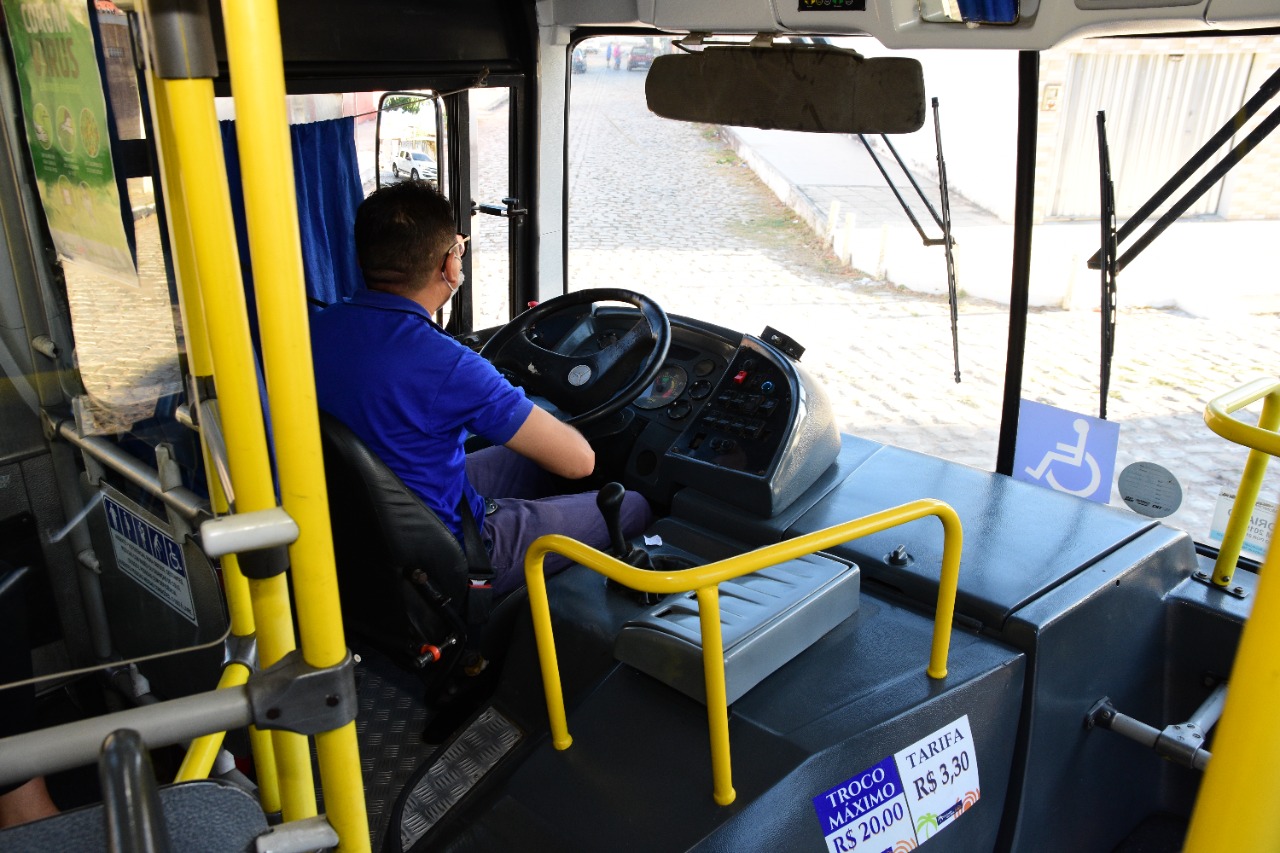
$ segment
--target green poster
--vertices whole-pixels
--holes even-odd
[[[137,275],[128,246],[110,150],[106,108],[94,47],[87,3],[82,0],[3,0],[8,32],[12,44],[30,150],[43,206],[57,251],[64,260],[86,264],[114,277],[137,283]]]

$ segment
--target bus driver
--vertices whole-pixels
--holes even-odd
[[[359,206],[354,229],[357,253],[367,288],[317,314],[312,321],[312,342],[319,407],[343,421],[463,541],[460,501],[464,496],[478,524],[494,569],[493,592],[498,597],[521,586],[524,553],[538,536],[557,532],[598,548],[608,547],[609,535],[592,493],[558,494],[555,476],[576,480],[592,474],[596,455],[580,432],[536,406],[484,359],[449,336],[431,318],[462,286],[466,238],[456,234],[451,203],[426,182],[406,181],[376,190]],[[620,513],[624,537],[637,536],[651,521],[651,510],[642,495],[628,492]],[[469,433],[480,435],[495,446],[465,455],[463,443]],[[568,559],[550,554],[545,565],[549,573],[567,567]]]

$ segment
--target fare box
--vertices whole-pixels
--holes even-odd
[[[895,754],[894,758],[901,777],[919,843],[923,844],[928,838],[948,827],[980,798],[980,791],[976,752],[967,714],[952,723],[937,730]]]

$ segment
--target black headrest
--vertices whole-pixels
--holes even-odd
[[[341,421],[326,412],[319,413],[331,516],[340,581],[350,581],[354,573],[370,584],[379,582],[368,575],[376,570],[384,581],[403,578],[407,570],[422,569],[441,593],[458,602],[464,598],[467,582],[467,561],[461,545],[436,514]],[[389,577],[384,570],[367,568],[376,561],[392,571]]]

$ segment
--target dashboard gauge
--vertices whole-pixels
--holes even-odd
[[[683,368],[673,365],[668,365],[661,370],[645,393],[633,402],[639,408],[649,410],[660,408],[676,400],[684,390],[688,381],[688,375]]]
[[[704,377],[709,375],[716,369],[716,363],[711,359],[701,359],[694,367],[695,376]]]

